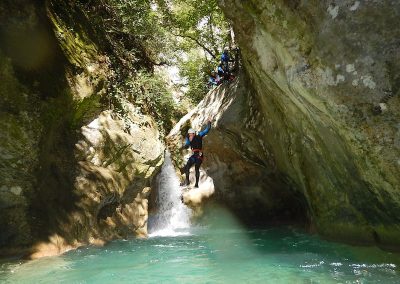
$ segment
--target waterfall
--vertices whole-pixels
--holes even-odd
[[[160,236],[168,236],[187,235],[189,234],[191,210],[184,205],[181,201],[181,189],[179,185],[179,179],[177,176],[171,160],[170,153],[167,151],[165,155],[165,160],[160,173],[156,180],[157,186],[158,196],[156,201],[158,210],[156,214],[150,217],[149,224],[149,237]]]

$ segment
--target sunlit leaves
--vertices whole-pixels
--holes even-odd
[[[169,42],[173,43],[173,47],[180,52],[170,52],[171,57],[178,66],[180,70],[180,75],[186,79],[188,90],[187,94],[195,104],[202,98],[207,90],[206,84],[210,71],[216,67],[223,47],[228,43],[229,37],[229,26],[217,4],[217,0],[157,0],[156,2],[160,10],[163,15],[162,19],[166,33],[169,34]]]

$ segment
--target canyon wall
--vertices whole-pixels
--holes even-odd
[[[21,1],[4,1],[0,6],[0,72],[1,76],[0,93],[0,168],[0,250],[2,254],[26,254],[35,257],[58,254],[83,244],[101,244],[105,241],[134,234],[140,237],[147,236],[147,201],[152,179],[163,163],[164,147],[158,125],[152,117],[143,113],[132,98],[134,94],[115,94],[122,78],[118,72],[132,73],[139,68],[148,68],[145,58],[137,57],[128,62],[125,57],[127,52],[118,48],[121,43],[109,38],[93,19],[103,11],[95,11],[90,15],[80,4],[67,1]],[[135,68],[127,64],[135,61]]]

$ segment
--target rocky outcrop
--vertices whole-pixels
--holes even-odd
[[[139,237],[147,237],[147,221],[148,213],[147,198],[150,192],[149,182],[163,162],[164,146],[160,139],[156,126],[153,120],[137,111],[132,105],[127,105],[130,109],[128,118],[129,122],[118,119],[112,111],[105,111],[89,124],[81,128],[83,137],[76,145],[76,155],[79,167],[74,186],[77,195],[81,195],[81,201],[79,206],[84,214],[80,216],[74,216],[73,226],[78,228],[89,227],[95,235],[105,236],[109,239],[117,237],[124,237],[134,232]],[[86,217],[89,213],[90,217]]]
[[[322,236],[352,242],[374,244],[389,248],[398,248],[400,244],[400,216],[399,77],[400,71],[398,41],[400,31],[397,25],[400,5],[395,1],[260,1],[220,1],[221,8],[232,22],[237,42],[241,49],[243,67],[245,75],[236,87],[223,88],[207,97],[190,119],[197,127],[211,114],[215,115],[216,127],[207,139],[207,173],[214,179],[216,196],[232,207],[242,207],[243,216],[257,216],[266,221],[287,215],[290,219],[301,214]],[[246,211],[256,213],[246,215]]]
[[[119,96],[115,95],[121,79],[117,73],[123,71],[129,75],[128,67],[121,64],[123,60],[117,52],[107,46],[107,39],[101,30],[97,30],[82,7],[68,1],[3,1],[0,5],[0,77],[0,168],[0,253],[29,253],[33,258],[57,254],[84,244],[100,244],[113,238],[125,237],[131,234],[141,237],[147,236],[147,198],[150,192],[151,181],[163,163],[164,147],[156,122],[137,107],[128,95]],[[139,59],[135,61],[137,68],[146,60]]]
[[[204,152],[205,158],[202,168],[200,179],[200,187],[183,193],[183,201],[189,206],[201,213],[201,208],[210,198],[228,206],[233,212],[248,224],[273,224],[286,222],[303,224],[308,221],[305,201],[303,196],[292,187],[288,178],[277,170],[275,162],[271,153],[264,156],[268,148],[259,131],[249,126],[250,122],[262,122],[262,115],[254,118],[252,114],[258,107],[254,99],[251,87],[247,85],[242,75],[237,81],[228,85],[223,85],[210,92],[200,104],[185,116],[181,120],[170,133],[167,138],[168,145],[173,154],[174,160],[178,168],[183,167],[189,155],[183,156],[179,150],[187,130],[191,126],[199,131],[209,119],[213,121],[211,130],[204,140]],[[194,171],[190,176],[194,180]]]
[[[397,25],[400,6],[396,1],[321,1],[314,3],[303,1],[221,1],[221,6],[233,23],[238,42],[242,49],[243,63],[254,90],[254,99],[258,108],[249,112],[254,119],[248,126],[258,131],[258,137],[268,146],[261,156],[272,155],[278,171],[287,174],[305,198],[312,222],[320,233],[328,237],[395,247],[399,245],[400,235],[400,171],[398,138],[399,132],[399,58],[398,39],[400,31]],[[376,106],[385,102],[387,109]],[[391,92],[393,97],[388,96],[386,92]]]

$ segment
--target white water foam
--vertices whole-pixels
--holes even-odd
[[[149,237],[162,236],[169,236],[190,235],[190,222],[191,210],[184,205],[181,201],[181,189],[179,185],[179,179],[176,174],[170,157],[170,153],[166,151],[165,160],[160,173],[157,179],[157,191],[158,189],[157,205],[158,211],[149,221]]]

